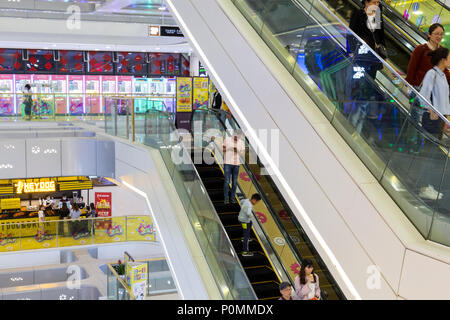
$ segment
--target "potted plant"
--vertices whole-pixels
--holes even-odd
[[[120,261],[122,260],[118,260],[118,264],[113,265],[113,267],[119,276],[121,276],[121,278],[123,278],[122,276],[125,276],[125,265]]]

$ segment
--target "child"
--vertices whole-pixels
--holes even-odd
[[[253,256],[253,252],[249,252],[248,241],[249,243],[250,234],[252,226],[252,221],[251,221],[253,206],[261,200],[261,196],[256,193],[252,195],[251,200],[245,199],[241,202],[241,209],[239,213],[238,219],[241,223],[243,228],[243,235],[244,235],[242,256]]]

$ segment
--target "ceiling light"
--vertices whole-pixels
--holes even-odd
[[[162,11],[166,11],[164,10],[168,9],[164,6],[160,6],[158,9],[158,10]]]

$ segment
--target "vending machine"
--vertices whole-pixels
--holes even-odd
[[[101,84],[102,82],[101,91],[101,109],[103,113],[110,114],[111,110],[111,104],[112,102],[111,97],[113,97],[117,92],[117,77],[115,76],[101,76]]]
[[[23,96],[24,87],[26,84],[30,84],[33,91],[33,85],[31,79],[31,75],[27,74],[16,74],[15,77],[14,89],[15,97],[15,106],[16,114],[24,115],[23,101],[24,95]]]
[[[145,113],[151,106],[147,104],[149,104],[149,100],[148,98],[144,98],[140,99],[135,97],[141,96],[148,96],[149,94],[149,79],[147,78],[133,78],[133,95],[135,98],[134,102],[135,112],[136,113]]]
[[[93,75],[85,76],[85,82],[86,104],[86,109],[88,114],[93,115],[98,115],[101,113],[100,94],[100,76]]]
[[[13,82],[14,76],[11,74],[0,74],[0,115],[2,116],[7,115],[11,115],[15,114],[14,99]]]
[[[51,94],[50,75],[39,74],[32,75],[33,90],[35,98],[34,103],[32,109],[32,114],[40,117],[45,116],[53,116],[54,112],[54,108],[53,95]]]
[[[67,94],[68,90],[67,85],[67,75],[51,75],[51,90],[54,96],[55,108],[55,115],[64,115],[68,114],[68,103]]]
[[[84,85],[84,76],[80,75],[68,75],[69,110],[69,115],[79,115],[85,113],[84,100],[83,94],[84,92],[83,83]]]
[[[118,82],[118,95],[121,96],[120,102],[118,108],[119,106],[119,114],[121,114],[125,113],[125,107],[128,107],[129,112],[131,112],[131,101],[133,77],[131,76],[118,76],[117,80]]]

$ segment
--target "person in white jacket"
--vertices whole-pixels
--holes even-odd
[[[243,240],[243,249],[242,256],[253,256],[253,253],[249,251],[249,247],[248,242],[249,244],[250,235],[252,224],[251,218],[253,214],[253,206],[261,200],[261,196],[256,193],[252,195],[251,199],[244,199],[241,203],[241,209],[238,216],[238,219],[242,226],[244,239]]]

